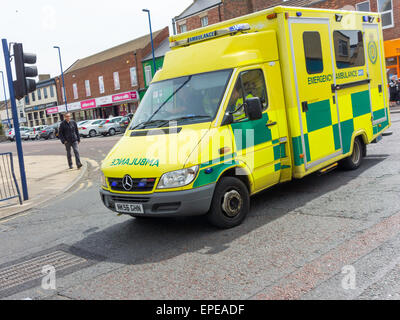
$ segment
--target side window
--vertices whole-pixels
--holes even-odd
[[[247,119],[247,116],[245,115],[244,108],[239,108],[244,104],[245,99],[255,97],[259,97],[263,106],[263,110],[266,110],[268,106],[268,101],[266,89],[264,76],[262,70],[258,69],[259,70],[251,70],[242,72],[239,76],[235,86],[230,100],[228,106],[228,111],[233,113],[235,123],[236,122],[242,121]],[[235,112],[233,111],[238,110]]]
[[[359,67],[365,65],[364,46],[363,39],[363,35],[361,31],[355,30],[342,30],[338,31],[334,31],[333,36],[334,40],[335,52],[336,64],[339,69]]]
[[[323,64],[322,48],[321,44],[321,40],[319,32],[303,32],[303,39],[304,49],[305,53],[306,67],[308,74],[322,73],[324,69]]]

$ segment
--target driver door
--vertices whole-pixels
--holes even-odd
[[[274,112],[270,112],[270,108],[268,98],[265,82],[264,69],[260,68],[242,71],[239,75],[230,100],[228,106],[228,111],[233,112],[234,119],[231,125],[238,160],[245,163],[252,172],[255,184],[255,191],[261,190],[279,182],[280,172],[281,158],[279,142],[276,146],[273,142],[279,141],[279,133],[277,120]],[[250,121],[244,111],[243,103],[249,97],[259,97],[263,105],[263,115],[260,120]]]

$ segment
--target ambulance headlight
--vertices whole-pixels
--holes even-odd
[[[101,172],[101,184],[102,186],[107,188],[107,185],[106,178],[103,172]]]
[[[192,167],[170,172],[163,174],[158,184],[157,189],[173,188],[185,186],[191,183],[195,178],[199,169],[199,165]]]

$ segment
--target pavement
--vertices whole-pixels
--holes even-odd
[[[83,167],[78,170],[75,165],[74,169],[69,169],[67,163],[66,156],[51,155],[53,156],[25,156],[24,159],[26,172],[29,200],[24,201],[21,206],[18,199],[12,199],[5,202],[0,202],[0,220],[6,219],[36,207],[42,206],[45,202],[49,201],[66,192],[75,185],[85,175],[87,168],[87,161],[82,159]],[[22,188],[18,163],[18,158],[14,156],[14,169],[22,199],[23,199]]]

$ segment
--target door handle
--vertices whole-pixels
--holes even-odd
[[[379,94],[380,93],[382,93],[382,85],[378,85]]]
[[[307,112],[308,110],[308,103],[309,102],[306,101],[302,102],[302,110],[303,112]]]
[[[265,126],[269,127],[273,126],[277,124],[277,122],[269,122],[265,124],[267,125]]]

